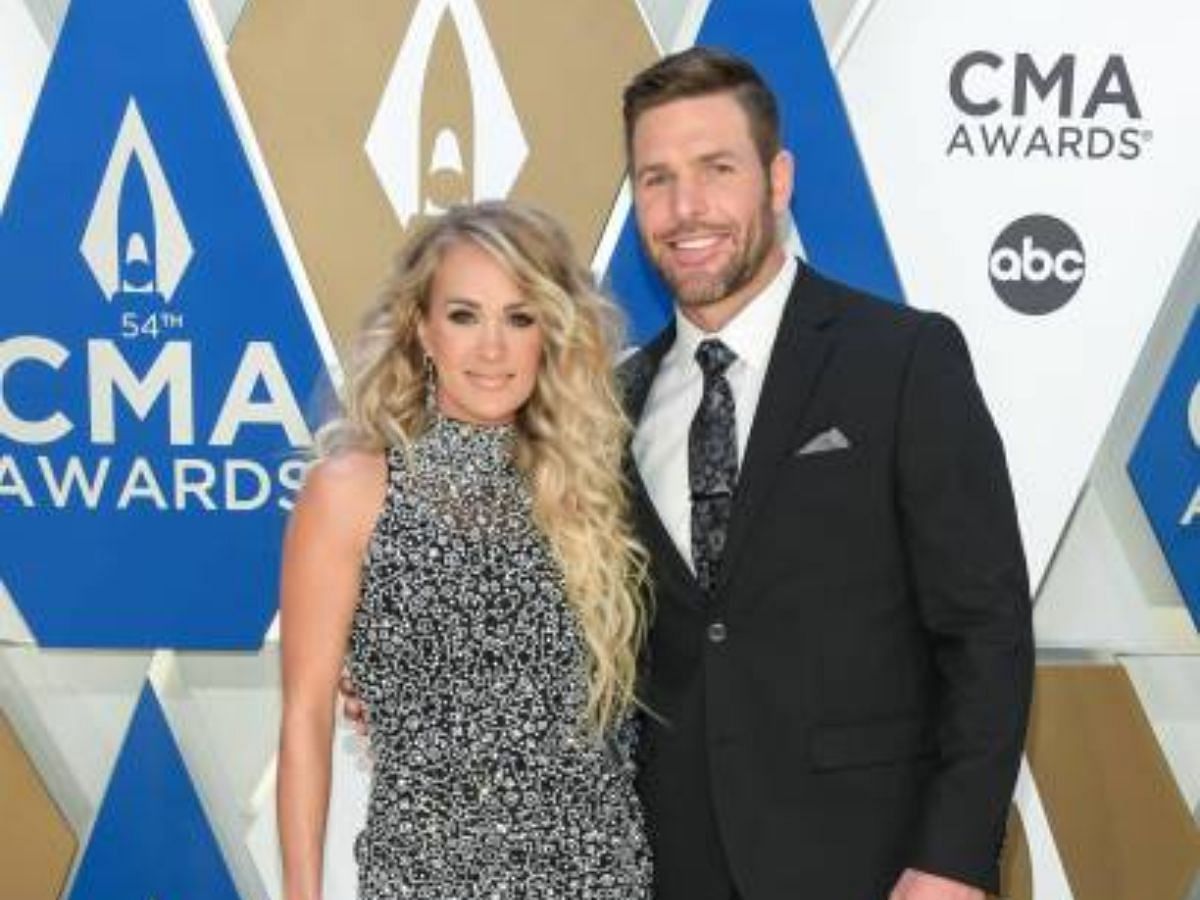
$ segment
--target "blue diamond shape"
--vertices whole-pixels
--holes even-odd
[[[170,898],[174,900],[238,900],[238,895],[152,686],[145,684],[70,893],[70,900],[95,900],[99,898]]]
[[[1200,308],[1197,308],[1128,464],[1128,470],[1135,490],[1194,622],[1200,628]]]
[[[6,281],[0,314],[0,573],[37,641],[44,646],[242,648],[258,647],[274,614],[280,540],[288,503],[302,471],[301,451],[310,441],[311,423],[303,411],[326,377],[321,355],[217,78],[186,0],[76,0],[70,5],[0,221],[0,267]]]

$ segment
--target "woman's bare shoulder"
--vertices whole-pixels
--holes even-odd
[[[387,491],[387,454],[380,450],[344,450],[322,459],[310,467],[294,511],[294,517],[315,521],[321,531],[335,531],[355,544],[364,544],[385,500]]]
[[[316,462],[309,468],[305,481],[305,489],[323,492],[347,493],[370,492],[374,489],[382,490],[386,487],[387,455],[381,450],[346,449],[335,453]]]

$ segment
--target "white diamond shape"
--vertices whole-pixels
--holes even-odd
[[[135,99],[130,97],[81,243],[80,249],[105,297],[111,301],[120,288],[118,230],[122,186],[131,162],[136,155],[145,176],[153,214],[157,248],[156,287],[166,301],[171,299],[193,255],[193,248],[165,174]]]
[[[418,213],[435,213],[440,210],[421,195],[421,110],[431,49],[440,23],[447,14],[457,30],[467,62],[475,136],[472,178],[475,199],[502,198],[511,190],[528,155],[528,146],[481,15],[474,0],[420,0],[390,75],[365,143],[366,152],[403,227]],[[446,128],[434,137],[435,163],[461,166],[462,153],[458,138]]]

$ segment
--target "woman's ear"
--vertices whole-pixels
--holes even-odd
[[[424,355],[428,357],[430,355],[428,350],[426,338],[426,328],[424,318],[422,315],[418,320],[416,329],[419,345]]]

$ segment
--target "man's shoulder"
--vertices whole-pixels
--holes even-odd
[[[618,388],[623,397],[627,399],[644,393],[653,377],[663,356],[673,342],[674,336],[674,323],[669,323],[662,330],[647,342],[636,349],[632,349],[618,362],[615,372]]]
[[[615,371],[619,384],[624,386],[638,377],[652,369],[654,365],[652,355],[649,350],[650,344],[646,344],[630,348],[619,358]]]
[[[906,343],[914,339],[924,329],[942,327],[957,328],[945,314],[889,300],[818,272],[805,265],[802,270],[807,289],[822,298],[822,302],[833,311],[839,330],[846,334],[873,341],[895,341]]]
[[[630,352],[618,364],[615,371],[615,380],[619,396],[627,414],[636,419],[638,411],[643,403],[657,368],[653,356],[648,350],[648,344]]]

